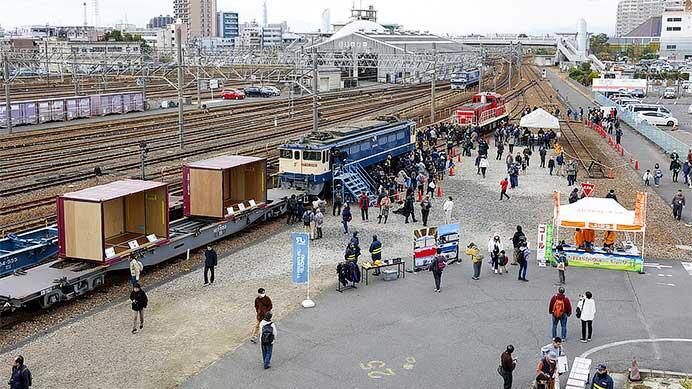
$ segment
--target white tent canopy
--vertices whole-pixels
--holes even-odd
[[[555,117],[541,108],[539,108],[521,118],[520,123],[520,127],[533,128],[558,129],[560,128],[559,122],[558,118]]]
[[[577,228],[587,228],[601,230],[628,231],[643,231],[645,227],[642,222],[638,223],[635,211],[628,210],[612,199],[590,197],[586,197],[571,204],[563,205],[559,205],[555,211],[555,215],[559,226]]]

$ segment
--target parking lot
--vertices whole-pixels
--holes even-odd
[[[666,107],[679,122],[679,129],[688,133],[692,136],[692,114],[687,113],[692,101],[692,96],[688,95],[674,99],[664,99],[658,96],[654,96],[650,94],[642,101],[646,103],[661,104]]]

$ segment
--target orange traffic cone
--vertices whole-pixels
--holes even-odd
[[[621,145],[617,145],[619,146],[619,149],[621,156],[625,157],[624,156],[624,149]]]
[[[612,146],[613,144],[613,142],[612,137],[608,136],[608,144]]]
[[[457,162],[461,162],[461,153],[460,153],[458,154],[457,155]]]
[[[442,190],[440,185],[438,185],[437,188],[437,197],[442,197]]]

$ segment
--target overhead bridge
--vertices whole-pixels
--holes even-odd
[[[543,47],[557,47],[557,37],[551,36],[529,36],[525,37],[513,36],[467,36],[465,37],[458,37],[454,39],[460,43],[473,46],[508,46],[512,44],[516,45],[520,43],[522,46]]]

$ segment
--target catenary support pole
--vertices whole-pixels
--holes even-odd
[[[197,103],[197,107],[201,109],[201,92],[200,77],[201,57],[200,48],[200,44],[198,44],[197,51],[197,60],[196,79]]]
[[[6,113],[8,133],[12,134],[13,129],[11,104],[10,91],[10,81],[8,57],[6,54],[3,59],[3,68],[5,87],[5,97]]]
[[[437,56],[435,52],[433,52],[434,59],[433,60],[433,65],[431,83],[431,100],[430,104],[431,114],[430,112],[431,118],[431,124],[435,122],[436,118],[436,114],[435,109],[436,108],[435,103],[436,96],[435,95],[435,83],[437,75],[436,71],[437,65]]]
[[[509,88],[511,91],[512,87],[512,81],[513,61],[513,44],[514,43],[510,42],[509,61],[509,76],[508,80],[509,84]]]
[[[313,46],[312,51],[312,114],[312,131],[318,131],[318,119],[319,121],[318,112],[318,67],[317,62],[318,56],[315,48]]]
[[[184,119],[183,115],[184,111],[183,91],[184,87],[183,72],[183,60],[181,39],[182,41],[181,32],[181,25],[176,25],[175,32],[177,55],[178,94],[178,121],[179,143],[179,148],[184,149]]]

